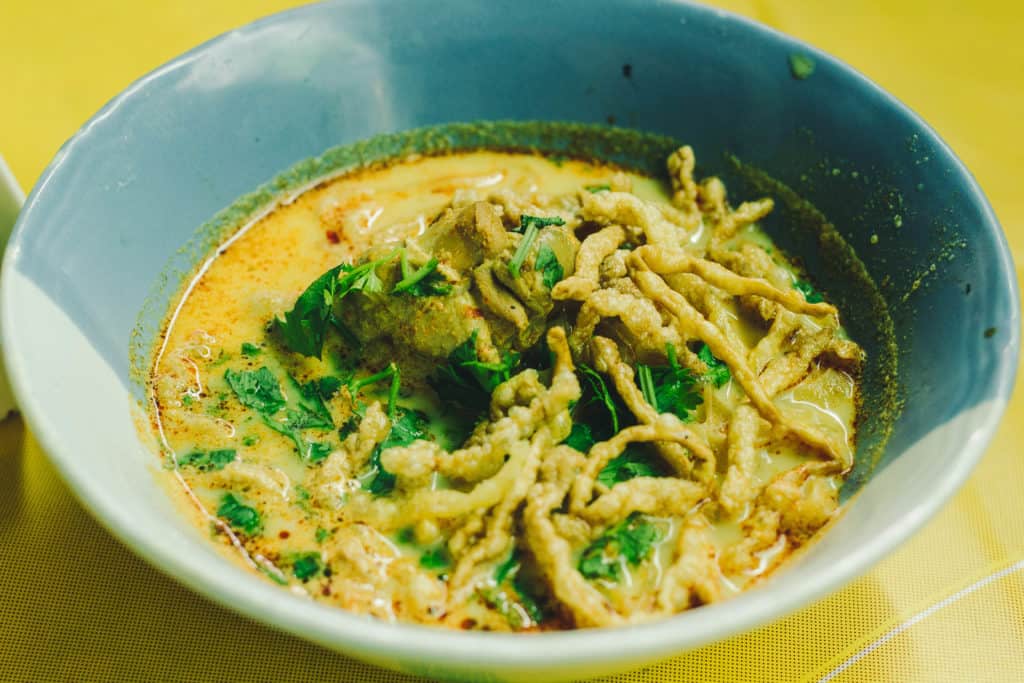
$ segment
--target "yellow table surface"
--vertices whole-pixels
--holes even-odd
[[[413,679],[370,667],[251,622],[199,598],[138,559],[100,528],[73,498],[17,417],[0,424],[0,681],[259,680],[409,681]],[[865,576],[829,598],[773,624],[611,681],[1024,681],[1024,462],[1018,453],[1024,434],[1024,395],[1018,391],[988,453],[962,491],[922,532]],[[996,0],[967,3],[937,0],[854,0],[799,3],[780,0],[729,0],[716,3],[803,38],[849,62],[922,114],[973,170],[1002,220],[1018,264],[1024,262],[1024,143],[1024,5]],[[0,0],[0,150],[27,191],[63,141],[103,104],[137,77],[194,45],[241,23],[299,3],[282,0],[127,0],[55,1]]]

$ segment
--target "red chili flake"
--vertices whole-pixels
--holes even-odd
[[[324,596],[330,596],[331,594],[331,589],[329,585],[324,585],[320,593]]]
[[[279,532],[279,538],[284,539],[285,539],[289,538],[290,534],[290,532],[286,530],[283,530]]]
[[[482,311],[478,308],[472,307],[468,307],[466,313],[467,317],[472,318],[480,319],[484,317]]]
[[[334,244],[340,244],[340,238],[337,232],[333,230],[326,230],[326,237],[329,243]]]

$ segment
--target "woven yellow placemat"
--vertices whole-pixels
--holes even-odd
[[[18,417],[0,423],[0,681],[328,680],[365,683],[414,680],[361,664],[251,622],[199,598],[139,560],[106,533],[76,503]],[[635,673],[608,679],[615,682],[738,681],[1024,681],[1024,462],[1018,450],[1024,436],[1024,396],[1018,391],[991,449],[964,489],[920,534],[866,575],[835,595],[778,622]],[[1015,3],[988,1],[943,8],[933,1],[786,3],[781,0],[716,2],[804,38],[853,64],[913,107],[936,127],[979,178],[1005,226],[1018,264],[1024,244],[1024,145],[1019,141],[1024,112],[1024,10]],[[179,0],[66,2],[0,4],[0,58],[5,86],[0,97],[0,148],[27,189],[59,146],[84,120],[133,79],[193,45],[235,25],[297,3],[280,0]]]

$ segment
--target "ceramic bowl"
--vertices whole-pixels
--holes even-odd
[[[109,103],[62,148],[29,197],[8,248],[2,275],[2,342],[17,396],[30,427],[82,503],[118,538],[157,567],[213,600],[283,630],[378,664],[428,676],[470,681],[565,680],[625,670],[761,625],[841,587],[899,545],[947,501],[979,460],[1007,403],[1017,365],[1019,306],[1013,263],[995,216],[968,171],[930,128],[898,101],[834,58],[763,26],[713,9],[671,1],[522,3],[446,0],[441,3],[357,0],[309,6],[267,18],[209,42],[147,75]],[[292,165],[330,148],[385,133],[450,122],[501,119],[577,121],[629,127],[661,134],[694,144],[703,173],[722,173],[736,195],[755,194],[730,158],[766,171],[780,182],[776,191],[809,200],[856,250],[885,303],[879,316],[860,315],[850,324],[879,361],[871,327],[891,318],[898,348],[896,369],[876,376],[873,388],[892,392],[904,404],[881,458],[858,475],[863,486],[829,532],[775,578],[737,598],[643,626],[525,636],[454,632],[378,621],[312,603],[229,565],[200,532],[184,523],[156,482],[157,460],[134,428],[132,408],[141,397],[129,348],[149,348],[156,314],[143,312],[147,297],[165,305],[198,255],[182,249],[210,217]],[[833,266],[813,239],[791,236],[784,221],[772,229],[839,301],[857,297],[822,276]],[[875,416],[867,441],[885,438],[884,422]]]

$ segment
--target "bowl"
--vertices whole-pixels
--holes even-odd
[[[142,78],[104,107],[61,149],[28,198],[8,247],[2,274],[2,339],[12,383],[29,425],[75,494],[114,535],[155,566],[204,595],[257,620],[373,663],[424,676],[469,681],[569,680],[630,669],[763,624],[838,589],[899,545],[947,501],[978,462],[1009,399],[1019,350],[1019,298],[1007,243],[979,187],[947,146],[911,111],[844,64],[800,42],[737,16],[682,2],[627,0],[516,5],[453,0],[427,5],[388,0],[355,0],[309,6],[269,17],[204,44]],[[188,270],[202,257],[196,227],[263,183],[263,191],[240,204],[251,209],[291,188],[298,175],[280,172],[331,147],[420,126],[501,119],[573,121],[641,129],[693,144],[704,174],[722,173],[735,197],[771,192],[783,207],[772,230],[837,300],[861,306],[858,294],[823,276],[838,267],[823,248],[838,233],[855,249],[882,306],[852,315],[851,330],[876,358],[870,390],[893,401],[867,417],[862,449],[873,449],[847,487],[845,512],[820,540],[765,584],[728,601],[690,611],[662,622],[620,629],[517,635],[455,632],[379,621],[312,603],[235,568],[175,511],[154,475],[159,462],[136,428],[139,376],[161,315]],[[895,348],[874,332],[890,323]]]

